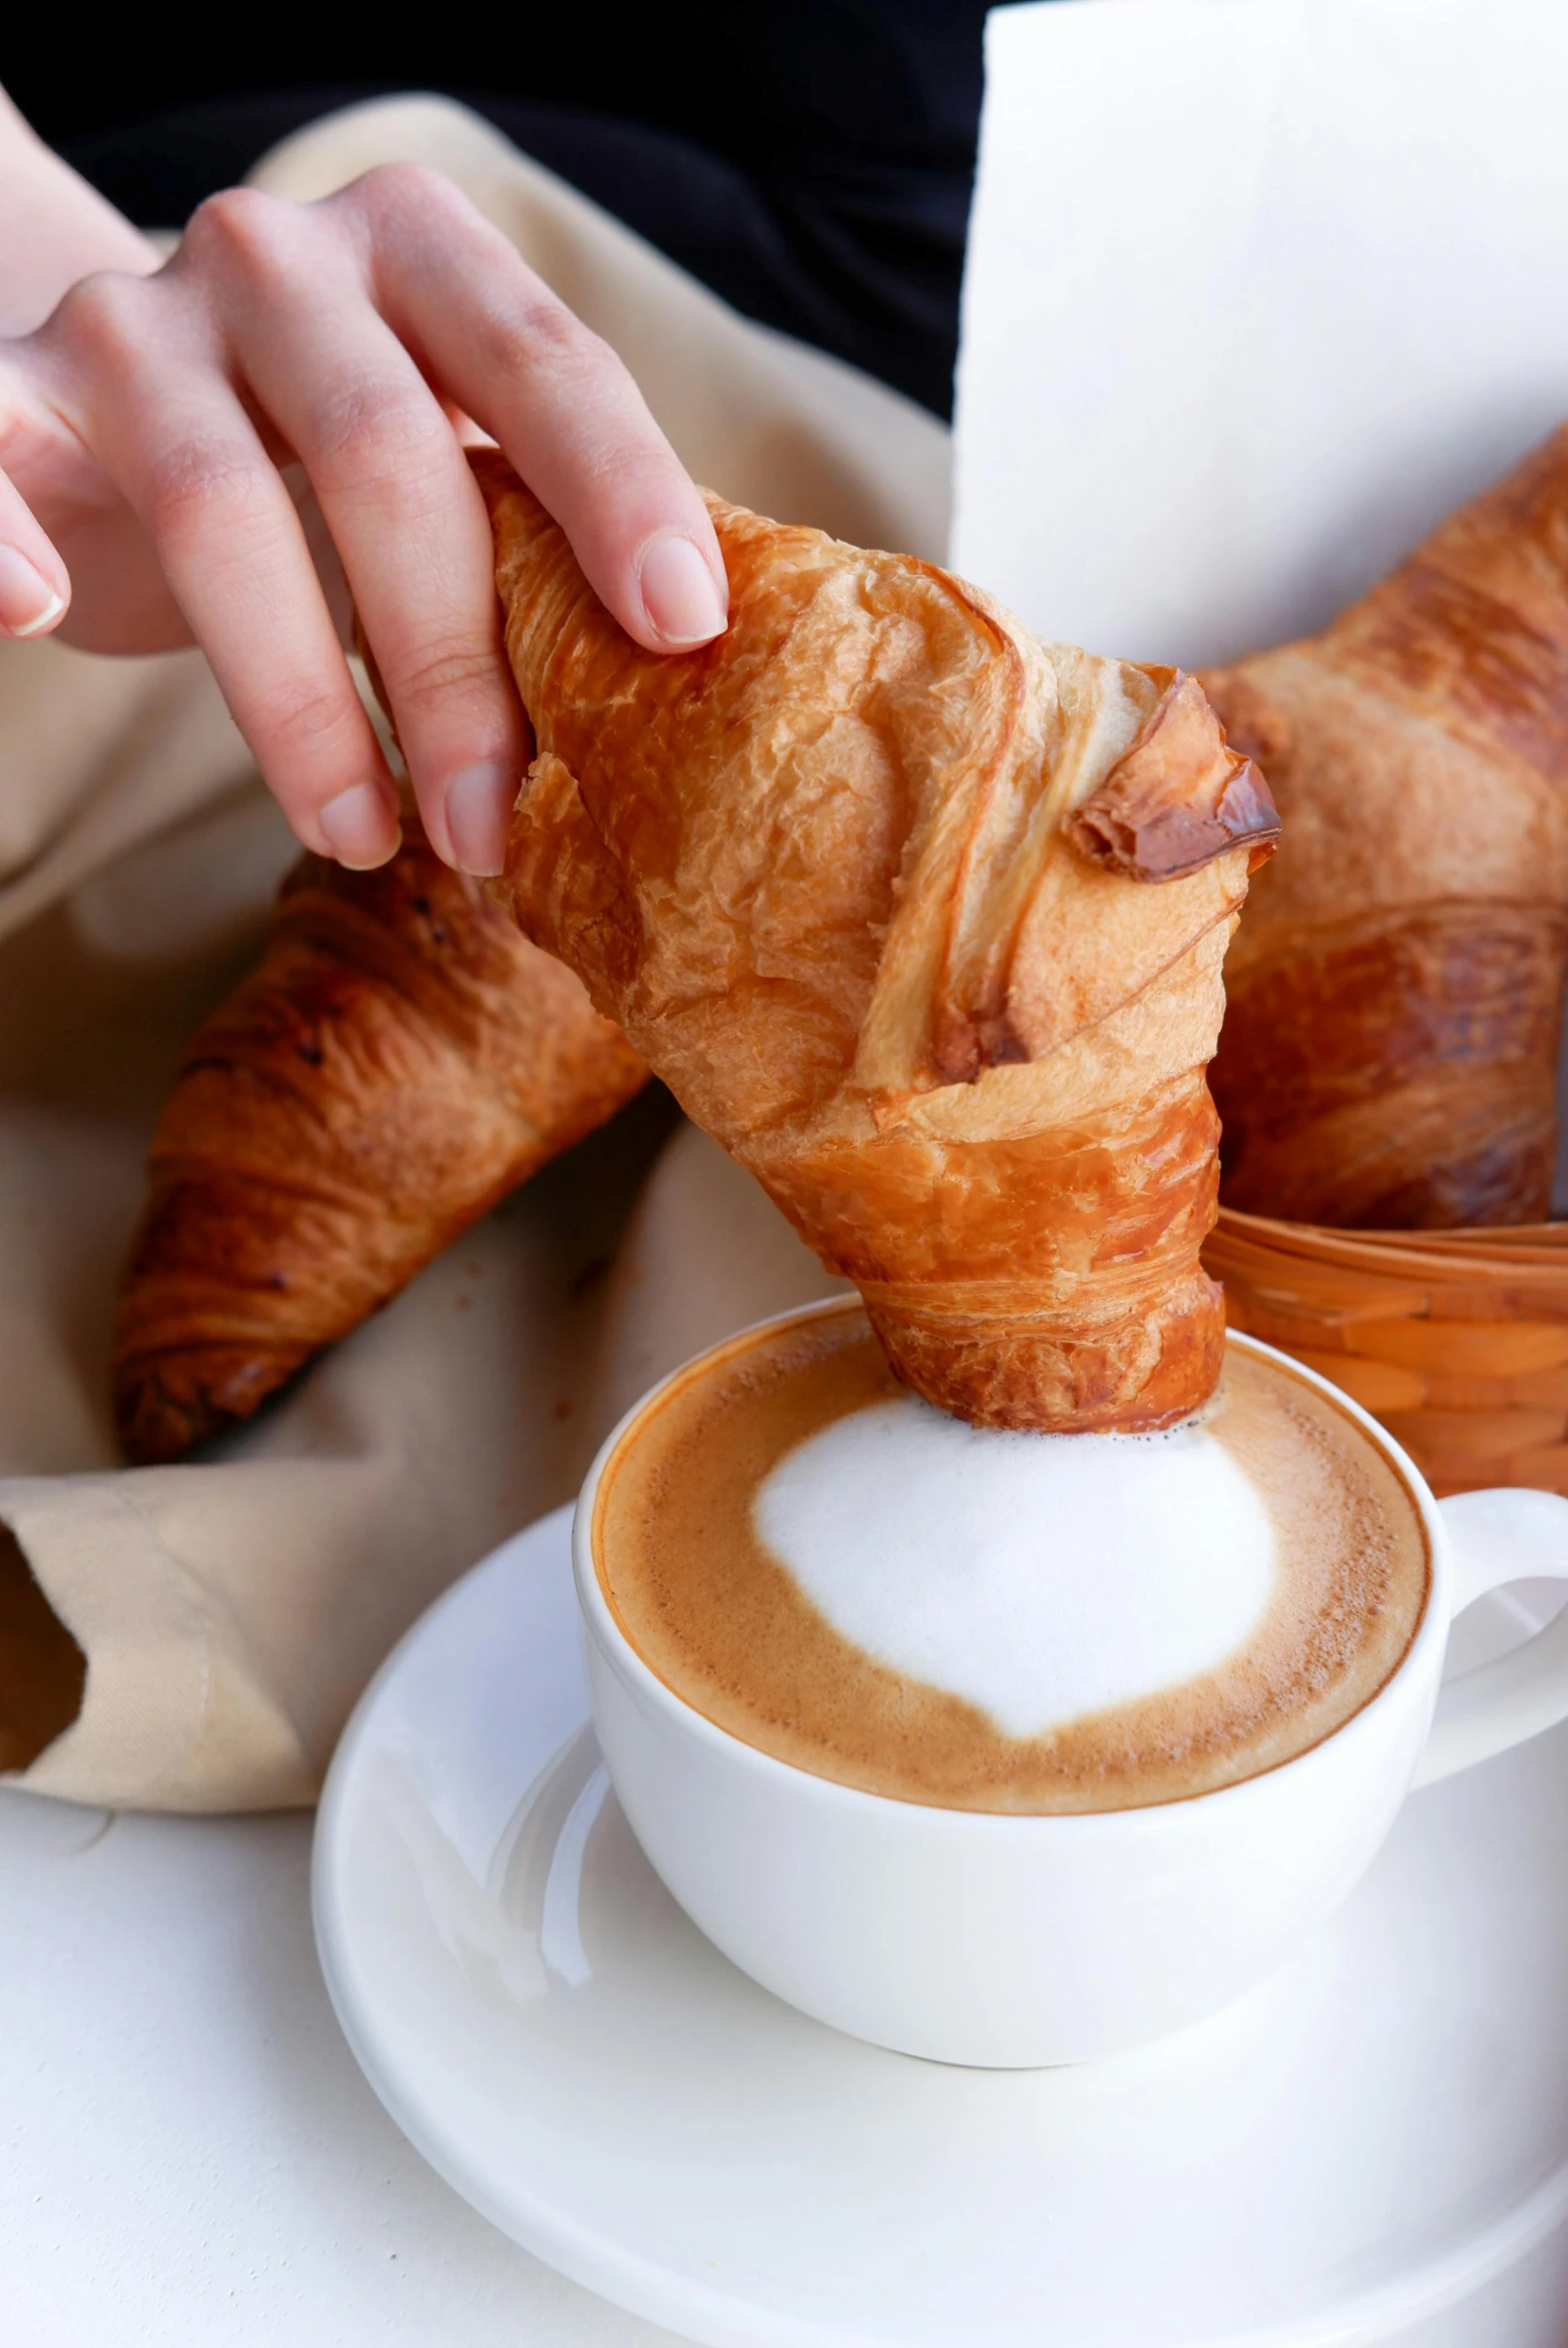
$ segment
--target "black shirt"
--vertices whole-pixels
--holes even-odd
[[[558,8],[551,22],[521,11],[467,14],[461,50],[431,29],[379,22],[370,34],[322,19],[241,19],[251,53],[152,39],[147,18],[50,39],[46,20],[34,17],[31,50],[13,46],[4,63],[5,86],[39,132],[139,225],[178,226],[204,195],[241,177],[275,140],[337,105],[389,91],[432,88],[465,99],[542,162],[623,219],[743,311],[852,361],[945,416],[950,407],[958,295],[981,87],[982,0],[665,0],[640,12]]]

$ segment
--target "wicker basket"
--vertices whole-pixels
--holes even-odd
[[[1374,1413],[1415,1459],[1439,1493],[1495,1484],[1524,1484],[1568,1492],[1568,1224],[1430,1232],[1339,1230],[1273,1220],[1222,1208],[1203,1259],[1224,1286],[1229,1324],[1272,1342],[1330,1378]]]

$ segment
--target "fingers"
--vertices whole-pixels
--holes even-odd
[[[596,592],[635,639],[653,651],[680,651],[709,641],[728,624],[728,581],[707,507],[617,356],[573,316],[496,231],[441,176],[398,166],[349,190],[375,232],[368,257],[378,306],[430,375],[493,436],[563,528]]]
[[[237,352],[248,384],[306,469],[347,578],[387,696],[428,836],[441,856],[476,875],[499,873],[527,755],[526,725],[504,657],[491,531],[484,505],[451,423],[403,345],[367,302],[321,281],[322,300],[239,323]],[[287,217],[267,231],[285,242],[298,232]]]
[[[66,613],[70,598],[70,580],[63,561],[7,476],[0,473],[0,636],[21,640],[43,635],[55,628]]]
[[[97,382],[112,376],[116,397],[96,400],[88,423],[103,461],[142,523],[265,778],[304,845],[359,869],[387,862],[400,840],[396,789],[355,688],[322,595],[294,505],[252,422],[216,362],[201,322],[165,302],[150,321],[143,281],[116,276],[84,281],[66,301],[61,336]]]
[[[529,740],[504,655],[489,524],[452,421],[458,411],[495,437],[566,530],[590,580],[633,637],[653,651],[677,651],[709,641],[726,626],[729,585],[706,507],[617,358],[566,310],[448,181],[416,167],[393,167],[313,207],[234,190],[200,208],[173,262],[151,279],[109,274],[76,287],[36,343],[53,375],[49,402],[105,477],[102,507],[78,498],[66,544],[85,582],[87,551],[113,529],[145,546],[148,589],[172,590],[290,822],[306,845],[360,867],[386,861],[398,844],[396,790],[352,682],[280,464],[302,464],[354,594],[433,845],[447,860],[478,874],[498,871]],[[52,543],[0,476],[0,626],[42,631],[63,611],[71,586]]]

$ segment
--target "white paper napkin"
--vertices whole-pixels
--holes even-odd
[[[1201,665],[1313,630],[1568,414],[1568,5],[1544,0],[1052,0],[993,11],[986,26],[987,92],[963,300],[952,560],[1043,633],[1107,653]]]

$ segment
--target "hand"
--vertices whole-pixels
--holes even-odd
[[[631,636],[651,650],[676,650],[712,639],[727,623],[726,571],[705,506],[617,357],[566,309],[447,179],[421,166],[393,165],[312,206],[234,189],[200,207],[172,261],[149,276],[103,270],[75,284],[40,330],[0,345],[0,632],[26,637],[52,629],[84,648],[132,654],[199,642],[268,783],[306,846],[360,868],[386,862],[398,845],[397,791],[354,687],[283,466],[302,468],[344,570],[391,706],[426,829],[438,854],[471,873],[497,872],[530,744],[502,648],[488,520],[458,437],[466,418],[494,438],[564,528],[592,585]]]

